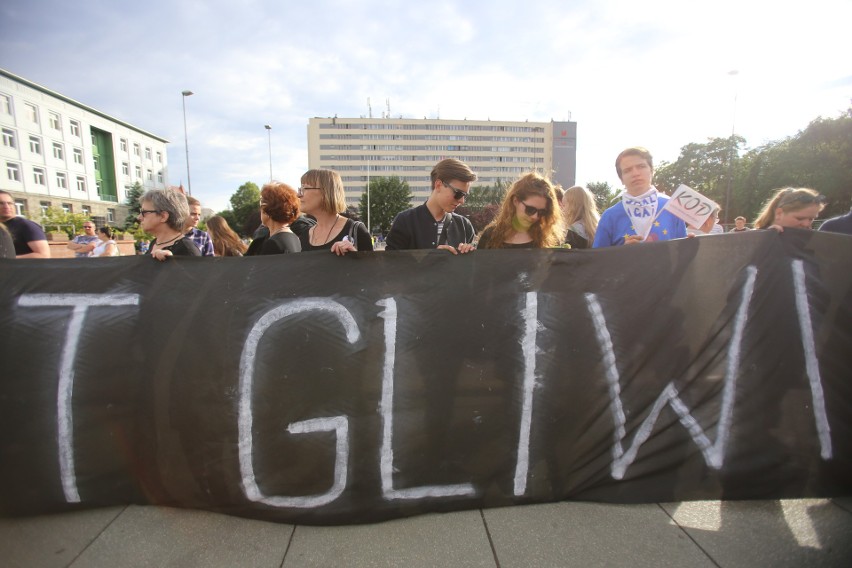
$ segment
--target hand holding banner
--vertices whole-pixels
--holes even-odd
[[[720,208],[718,204],[689,187],[685,185],[681,184],[674,192],[661,211],[668,211],[685,222],[693,227],[701,227],[711,214],[716,210]]]

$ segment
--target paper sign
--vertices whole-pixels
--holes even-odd
[[[693,227],[701,227],[711,214],[716,210],[720,208],[718,204],[689,187],[685,185],[681,184],[674,192],[662,210],[666,210]]]

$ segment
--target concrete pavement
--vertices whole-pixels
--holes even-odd
[[[571,502],[426,515],[377,524],[329,527],[294,526],[239,518],[207,512],[156,507],[126,506],[55,515],[0,520],[0,565],[7,567],[203,567],[260,566],[291,568],[305,566],[405,567],[436,566],[513,567],[550,566],[628,566],[753,567],[852,566],[852,498],[772,501],[726,502],[717,501],[635,505],[612,505]]]

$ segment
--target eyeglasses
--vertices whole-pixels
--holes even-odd
[[[538,209],[525,203],[521,202],[524,207],[525,214],[530,217],[536,215],[541,218],[548,214],[548,209]]]
[[[460,200],[465,199],[469,196],[469,192],[466,192],[459,189],[442,180],[441,183],[446,187],[450,189],[454,192],[454,200]]]
[[[827,198],[822,195],[814,195],[808,192],[802,191],[796,191],[795,189],[789,188],[778,202],[778,207],[783,207],[783,206],[797,201],[806,204],[815,203],[824,204],[827,202]]]
[[[140,215],[143,216],[149,213],[153,213],[158,214],[162,212],[161,210],[147,210],[144,209],[140,210]]]
[[[299,187],[297,190],[297,196],[301,197],[303,196],[305,191],[310,190],[320,190],[323,188],[319,187]]]

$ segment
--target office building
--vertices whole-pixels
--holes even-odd
[[[382,118],[331,118],[311,118],[308,127],[309,167],[335,170],[342,176],[347,196],[347,205],[357,205],[370,177],[396,176],[408,182],[413,194],[412,204],[423,203],[431,192],[430,171],[437,162],[446,158],[456,158],[468,164],[479,177],[475,185],[491,186],[499,182],[510,182],[531,170],[541,171],[566,188],[574,185],[576,176],[576,122],[565,121],[537,122],[512,122],[502,121]]]
[[[50,206],[70,212],[86,214],[101,225],[123,226],[128,212],[126,204],[128,188],[138,181],[146,189],[168,187],[166,140],[0,68],[0,123],[3,140],[0,146],[0,157],[6,173],[0,172],[0,188],[9,192],[14,198],[19,214],[37,222]]]

